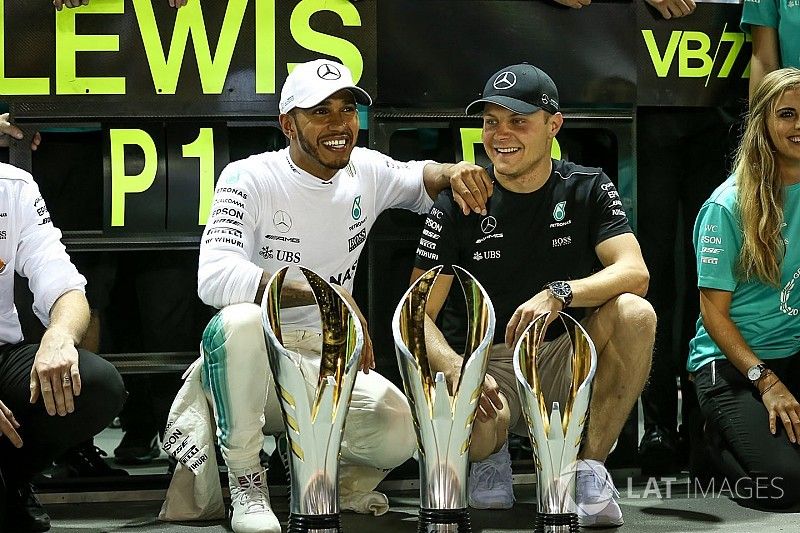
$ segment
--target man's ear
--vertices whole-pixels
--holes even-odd
[[[563,116],[559,111],[551,116],[550,121],[550,137],[553,138],[556,136],[563,124]]]
[[[279,115],[279,123],[283,132],[285,136],[291,140],[294,140],[295,137],[296,125],[294,118],[291,114],[285,113]]]

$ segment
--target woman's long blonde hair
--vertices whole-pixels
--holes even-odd
[[[784,68],[767,74],[754,92],[741,141],[735,157],[734,169],[738,191],[738,212],[743,232],[743,244],[737,263],[737,277],[744,280],[758,279],[772,286],[780,286],[781,265],[785,252],[785,245],[781,233],[783,222],[783,197],[781,175],[775,158],[775,147],[768,132],[768,120],[774,115],[778,101],[786,90],[800,88],[800,69]]]

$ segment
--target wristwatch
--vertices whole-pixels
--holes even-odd
[[[572,289],[568,283],[564,281],[554,281],[547,284],[542,288],[548,290],[551,295],[562,303],[563,308],[567,308],[572,301],[573,297]]]
[[[753,385],[757,385],[757,381],[766,375],[769,371],[765,363],[760,363],[750,367],[747,371],[747,377]]]

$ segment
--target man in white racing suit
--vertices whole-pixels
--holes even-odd
[[[355,146],[359,125],[356,103],[371,105],[371,97],[354,83],[346,66],[324,59],[298,65],[287,78],[280,97],[280,126],[290,142],[287,149],[259,154],[228,165],[219,177],[210,217],[201,241],[198,280],[199,297],[206,303],[221,309],[204,331],[202,382],[213,403],[218,442],[228,468],[233,511],[231,523],[235,533],[280,532],[280,525],[269,505],[265,474],[258,461],[264,435],[284,432],[276,390],[268,385],[270,373],[259,306],[270,276],[284,265],[307,267],[343,289],[341,293],[350,301],[359,254],[378,215],[387,208],[406,208],[421,214],[427,212],[438,192],[451,185],[464,210],[485,211],[485,200],[491,193],[491,182],[483,169],[470,163],[398,162],[378,152]],[[367,337],[343,437],[340,476],[341,508],[380,515],[388,509],[387,498],[374,489],[387,472],[412,457],[416,441],[408,401],[397,387],[375,372],[371,343]],[[287,273],[282,299],[283,345],[301,355],[310,390],[315,390],[319,370],[321,325],[314,298],[297,267]]]

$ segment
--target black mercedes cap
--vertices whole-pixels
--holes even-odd
[[[466,114],[474,114],[480,112],[484,103],[494,103],[517,113],[530,114],[542,109],[552,114],[559,112],[558,94],[556,86],[552,79],[541,69],[526,63],[506,67],[497,72],[490,77],[485,86],[482,97],[469,104],[466,109]]]

